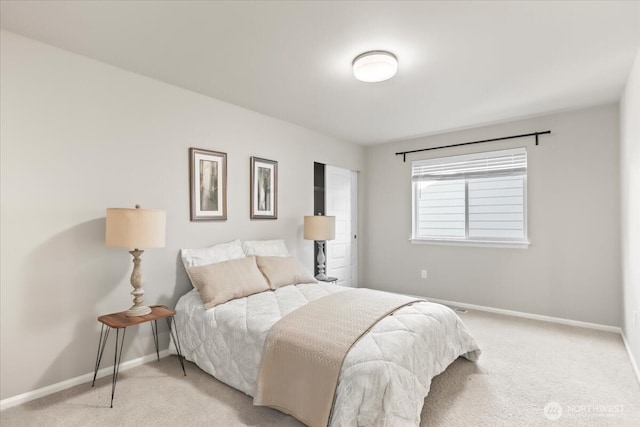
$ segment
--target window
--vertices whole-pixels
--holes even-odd
[[[526,203],[526,186],[527,154],[525,148],[512,149],[416,161],[412,163],[413,209],[413,229],[412,242],[457,242],[521,246],[527,244]]]

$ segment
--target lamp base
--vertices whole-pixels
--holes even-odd
[[[326,272],[325,265],[326,258],[324,254],[323,248],[325,241],[316,241],[318,246],[318,253],[317,260],[318,264],[317,268],[318,274],[314,277],[318,280],[322,281],[326,280],[328,276],[327,276]]]
[[[147,306],[134,306],[125,312],[125,313],[127,317],[130,317],[143,316],[151,313],[151,308]]]
[[[324,273],[320,273],[322,274],[317,274],[315,277],[315,279],[322,281],[326,281],[328,278],[328,276]]]
[[[131,277],[131,284],[134,289],[131,293],[134,297],[134,304],[130,309],[125,312],[126,316],[130,317],[143,316],[151,313],[151,309],[147,306],[143,306],[143,299],[144,291],[142,288],[142,275],[140,270],[141,256],[144,251],[136,249],[129,252],[133,257],[134,266]]]

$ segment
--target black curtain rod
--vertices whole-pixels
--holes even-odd
[[[397,155],[403,155],[403,161],[406,162],[406,155],[412,153],[455,147],[488,142],[528,137],[531,136],[535,136],[535,144],[539,145],[538,135],[551,134],[551,130],[546,130],[548,131],[543,131],[530,133],[497,138],[468,142],[449,145],[443,146],[420,149],[394,153]]]

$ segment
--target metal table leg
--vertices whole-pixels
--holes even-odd
[[[106,344],[108,337],[110,329],[108,326],[105,333],[105,326],[106,325],[102,324],[101,332],[99,340],[98,350],[96,360],[93,379],[92,383],[92,387],[94,387],[97,374],[101,361]]]
[[[181,347],[178,337],[177,326],[175,333],[171,326],[170,318],[176,326],[177,324],[174,315],[166,318],[167,323],[170,331],[171,336],[175,344],[176,350],[178,354],[179,361],[183,371],[185,377],[186,373],[182,354]]]
[[[119,330],[121,329],[116,329],[117,334],[116,337],[116,342],[114,354],[114,368],[112,380],[112,385],[111,406],[109,407],[113,408],[113,402],[118,373],[119,373],[119,368],[121,360],[122,352],[124,345],[124,340],[125,336],[126,328],[123,328],[122,338],[120,342],[120,351],[118,355],[118,346]]]
[[[157,319],[151,322],[150,321],[154,342],[157,355],[157,359],[158,363],[160,361],[159,354],[159,347],[158,332]]]

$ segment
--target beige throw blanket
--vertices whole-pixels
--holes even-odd
[[[291,415],[311,427],[324,426],[328,424],[339,374],[344,358],[352,346],[381,319],[402,307],[421,300],[416,298],[367,289],[355,289],[329,295],[313,301],[286,315],[272,327],[266,340],[254,400],[255,405],[272,407]]]

